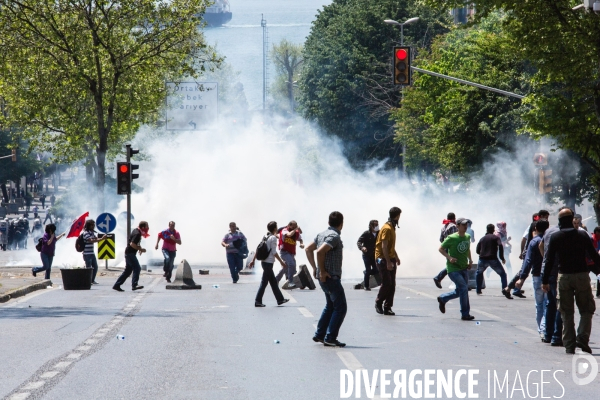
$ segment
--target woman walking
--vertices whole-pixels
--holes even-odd
[[[56,241],[60,240],[65,234],[65,233],[60,234],[57,238],[55,235],[56,227],[54,224],[49,224],[45,226],[45,233],[41,239],[42,241],[42,248],[40,254],[43,267],[33,267],[32,272],[34,278],[38,272],[45,271],[45,279],[50,279],[51,270],[53,259],[55,253],[55,249]]]

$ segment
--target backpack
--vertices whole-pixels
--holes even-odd
[[[267,259],[270,253],[270,251],[267,244],[267,240],[270,235],[270,233],[265,236],[264,236],[262,240],[257,247],[255,255],[256,255],[256,259],[263,261]]]
[[[75,243],[75,247],[77,252],[83,252],[85,248],[85,241],[83,237],[83,233],[79,235]]]
[[[39,252],[41,252],[43,243],[42,238],[40,238],[35,246],[36,250]]]

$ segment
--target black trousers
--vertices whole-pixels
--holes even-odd
[[[370,275],[376,275],[378,272],[378,268],[377,268],[374,254],[363,254],[362,256],[365,267],[364,276],[364,287],[369,288]]]
[[[132,282],[132,287],[134,288],[138,286],[139,279],[141,268],[138,260],[135,253],[131,254],[126,254],[125,256],[126,266],[124,271],[121,275],[116,282],[114,286],[120,286],[124,284],[127,278],[133,273]]]
[[[393,305],[394,298],[396,286],[396,272],[397,270],[394,257],[390,261],[395,264],[392,270],[388,270],[385,259],[381,259],[377,264],[379,271],[381,276],[382,282],[379,292],[376,299],[376,303],[379,305],[383,305],[383,309],[391,309]]]
[[[262,303],[263,296],[266,288],[270,283],[274,295],[278,303],[281,303],[284,299],[284,298],[279,288],[277,280],[273,271],[273,263],[261,262],[263,273],[258,291],[255,300],[256,303]]]

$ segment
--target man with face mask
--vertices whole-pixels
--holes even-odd
[[[552,267],[558,258],[558,306],[563,322],[563,343],[567,354],[575,354],[575,348],[579,347],[583,351],[592,353],[589,343],[592,324],[592,318],[596,309],[595,302],[592,293],[589,275],[590,269],[586,260],[586,255],[590,256],[595,264],[592,268],[594,273],[598,274],[600,267],[600,255],[594,250],[592,242],[586,232],[575,229],[573,225],[573,212],[568,209],[564,209],[558,213],[560,231],[553,234],[550,238],[544,264],[543,284],[542,288],[544,292],[549,292],[549,278]],[[574,324],[575,302],[580,314],[580,320],[576,336]]]
[[[377,235],[379,231],[378,220],[371,220],[369,223],[369,229],[364,232],[357,241],[357,246],[362,253],[363,261],[365,265],[364,278],[364,288],[366,291],[370,291],[369,282],[370,276],[378,273],[375,258],[375,247]]]
[[[392,310],[396,284],[396,272],[397,268],[400,264],[400,260],[395,249],[396,239],[396,229],[401,213],[401,209],[397,207],[392,207],[389,211],[389,218],[377,236],[375,251],[375,256],[377,263],[377,267],[381,273],[382,282],[375,304],[375,308],[377,313],[385,315],[396,315]]]

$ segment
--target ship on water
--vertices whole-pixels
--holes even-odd
[[[209,7],[207,7],[205,13],[200,17],[206,22],[208,27],[218,27],[223,25],[229,22],[232,18],[232,14],[230,10],[229,0],[214,0],[214,4]]]

